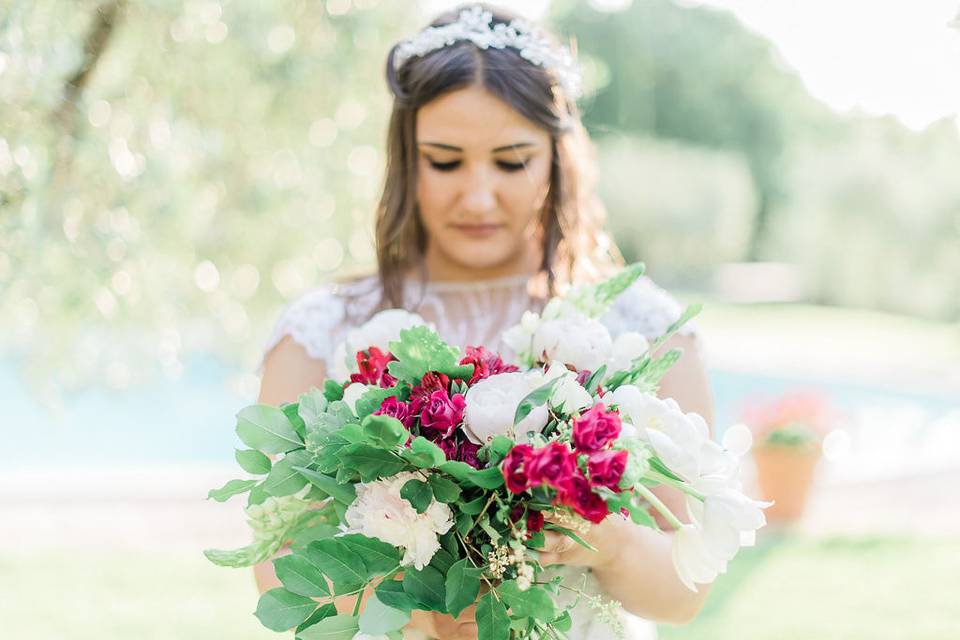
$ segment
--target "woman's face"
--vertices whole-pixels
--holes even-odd
[[[548,191],[552,151],[550,135],[480,86],[474,85],[442,96],[419,108],[416,117],[418,170],[417,192],[420,214],[428,236],[426,259],[429,277],[436,280],[459,280],[502,276],[533,271],[539,264],[536,236],[540,211]]]

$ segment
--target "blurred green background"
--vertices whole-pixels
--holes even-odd
[[[0,429],[11,464],[0,475],[0,583],[21,585],[0,600],[0,635],[13,638],[270,637],[250,614],[256,601],[249,575],[207,566],[198,549],[244,541],[239,506],[200,503],[206,489],[222,483],[232,450],[231,414],[256,396],[255,366],[278,310],[302,292],[339,274],[372,267],[371,218],[381,179],[388,98],[382,75],[387,48],[452,3],[366,0],[69,0],[0,0],[0,391],[7,412]],[[699,322],[722,425],[738,420],[742,402],[799,386],[818,387],[846,411],[842,437],[820,470],[816,499],[801,525],[771,535],[733,564],[693,626],[662,631],[665,638],[946,638],[960,619],[945,597],[960,587],[960,515],[946,490],[960,475],[960,94],[953,109],[922,119],[905,112],[836,108],[786,53],[836,44],[837,21],[847,31],[836,61],[863,58],[875,84],[922,107],[932,85],[955,85],[960,33],[947,28],[957,3],[933,0],[922,9],[884,9],[856,0],[806,12],[790,1],[538,0],[511,4],[576,39],[588,91],[580,106],[599,153],[600,190],[617,243],[629,260],[644,260],[652,277],[684,299],[707,303]],[[942,43],[941,68],[917,62],[933,41]],[[877,53],[896,49],[904,68],[884,67]],[[843,75],[854,107],[866,85]]]

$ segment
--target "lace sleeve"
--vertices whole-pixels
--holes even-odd
[[[332,286],[324,286],[307,292],[288,305],[279,318],[264,350],[264,358],[285,336],[289,336],[296,342],[303,347],[310,357],[322,361],[330,372],[334,353],[334,345],[339,344],[334,335],[342,328],[345,317],[345,305],[341,296],[337,295]]]
[[[645,276],[641,276],[632,286],[619,296],[602,320],[614,338],[625,331],[637,331],[650,341],[662,336],[671,324],[680,318],[683,308],[673,296]],[[677,332],[682,335],[697,336],[696,328],[689,321]]]

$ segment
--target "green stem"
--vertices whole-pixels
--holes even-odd
[[[683,525],[679,520],[650,489],[643,485],[638,483],[635,488],[637,492],[645,498],[675,529],[680,529]]]
[[[649,479],[665,485],[673,487],[683,492],[696,498],[701,501],[705,500],[705,496],[701,493],[692,488],[689,484],[676,480],[656,471],[650,470],[645,477]]]

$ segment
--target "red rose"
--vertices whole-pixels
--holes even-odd
[[[457,452],[457,444],[453,438],[443,438],[433,441],[444,453],[448,460],[452,460],[456,458]]]
[[[627,451],[619,450],[608,450],[591,454],[588,460],[588,468],[590,479],[593,485],[605,486],[615,491],[620,491],[618,484],[625,470],[628,457]]]
[[[408,429],[412,426],[415,416],[411,413],[409,405],[397,399],[396,397],[390,396],[384,400],[380,407],[373,415],[386,415],[395,418],[404,424]]]
[[[411,406],[411,410],[414,415],[419,415],[424,404],[426,404],[432,394],[436,391],[448,392],[450,383],[449,377],[444,374],[432,371],[426,373],[422,378],[420,383],[412,388],[409,400]]]
[[[458,448],[456,459],[478,469],[483,466],[477,456],[477,452],[482,446],[468,441],[462,441]]]
[[[365,351],[357,351],[355,358],[360,372],[349,375],[351,382],[355,382],[387,388],[396,385],[396,378],[387,373],[387,364],[391,361],[397,359],[390,353],[385,353],[375,346],[371,346]]]
[[[543,529],[545,522],[543,513],[539,511],[529,511],[527,519],[527,530],[528,534],[537,533]]]
[[[513,372],[519,370],[516,366],[505,364],[500,355],[489,351],[482,346],[474,347],[469,345],[466,349],[466,356],[458,363],[462,365],[469,364],[474,365],[474,371],[472,376],[468,382],[468,385],[473,385],[478,381],[492,375],[507,372]]]
[[[608,508],[603,498],[593,492],[590,483],[580,470],[578,469],[558,496],[561,503],[574,509],[577,514],[593,523],[599,523],[608,515]]]
[[[572,436],[575,447],[581,453],[591,453],[599,451],[605,447],[619,436],[621,429],[621,422],[619,414],[614,411],[607,411],[603,403],[598,403],[574,421]]]
[[[546,446],[534,451],[526,468],[531,485],[538,485],[544,482],[557,489],[561,489],[566,485],[576,468],[576,456],[566,445],[559,442],[552,442]]]
[[[531,485],[527,473],[526,468],[530,459],[533,449],[530,445],[524,444],[516,444],[508,453],[501,464],[501,469],[505,479],[505,483],[508,490],[513,493],[520,493],[528,489]]]
[[[432,393],[420,411],[421,429],[427,437],[433,439],[433,435],[444,438],[450,437],[462,420],[465,404],[465,400],[463,394],[456,394],[450,398],[446,390],[437,390]]]

